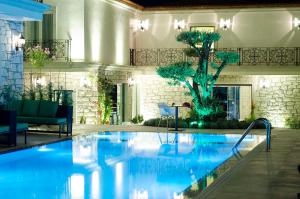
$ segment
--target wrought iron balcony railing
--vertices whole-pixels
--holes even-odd
[[[35,46],[39,45],[43,48],[49,48],[50,53],[50,57],[55,61],[71,62],[71,40],[48,40],[44,41],[34,40],[26,40],[26,43],[24,49],[26,52],[26,49],[30,48],[34,48]],[[24,58],[26,61],[26,57],[24,52]]]
[[[227,51],[236,52],[240,54],[240,59],[237,65],[292,65],[296,66],[300,65],[300,47],[261,47],[257,48],[223,48],[215,49],[211,54],[210,60],[216,61],[215,51]],[[156,66],[167,65],[171,63],[182,61],[195,60],[194,58],[188,57],[184,54],[182,48],[168,48],[148,49],[130,49],[130,64],[134,66]]]

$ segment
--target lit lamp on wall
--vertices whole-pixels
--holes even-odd
[[[82,77],[80,80],[80,86],[86,88],[91,87],[91,83],[86,77]]]
[[[15,45],[16,51],[20,51],[18,50],[23,49],[24,46],[26,41],[25,40],[24,36],[23,35],[22,33],[19,37],[20,38],[17,38]]]
[[[299,31],[300,29],[300,20],[297,18],[295,18],[294,21],[294,27],[296,27]]]
[[[136,84],[136,81],[131,77],[129,77],[128,80],[128,86],[130,87]]]
[[[146,20],[136,20],[136,30],[140,30],[140,31],[144,32],[144,31],[149,29],[149,20],[148,19]]]
[[[44,77],[38,77],[35,81],[35,85],[37,86],[38,85],[45,86],[46,84],[46,78]]]
[[[183,20],[175,20],[174,25],[174,29],[180,31],[182,31],[185,27],[185,21]]]
[[[226,30],[230,28],[231,24],[231,20],[229,19],[225,19],[221,18],[220,23],[220,27],[224,30]]]

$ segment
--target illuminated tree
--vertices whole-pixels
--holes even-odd
[[[161,77],[171,80],[167,83],[171,85],[182,85],[188,89],[187,95],[191,95],[193,99],[194,109],[200,119],[215,112],[215,107],[213,106],[214,100],[212,97],[212,91],[215,84],[220,75],[220,74],[227,64],[239,62],[239,55],[234,52],[229,52],[215,51],[215,56],[218,61],[214,62],[209,60],[212,44],[220,39],[220,34],[215,32],[207,33],[209,32],[188,31],[186,32],[181,32],[176,38],[178,42],[184,43],[190,46],[190,48],[185,49],[184,52],[188,57],[196,57],[197,63],[195,64],[190,61],[179,62],[166,66],[162,66],[158,67],[157,72]],[[211,67],[213,72],[209,72],[209,67]],[[196,65],[194,68],[193,65]]]

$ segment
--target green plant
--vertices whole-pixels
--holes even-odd
[[[44,92],[41,84],[37,84],[36,86],[37,92],[39,96],[39,100],[43,100],[44,98]]]
[[[73,105],[73,101],[72,92],[74,91],[68,90],[62,90],[62,105],[71,106]]]
[[[300,127],[300,119],[295,118],[293,117],[289,117],[291,118],[287,118],[285,121],[285,126],[289,127],[290,128],[299,129]]]
[[[83,114],[80,118],[80,124],[86,124],[86,118]]]
[[[112,82],[109,79],[105,78],[107,77],[103,78],[99,76],[97,81],[98,93],[98,102],[97,100],[98,111],[99,123],[102,124],[107,124],[109,121],[112,110],[112,102],[110,94],[112,90],[113,86]]]
[[[32,48],[28,48],[25,53],[26,58],[33,67],[40,68],[44,67],[44,66],[48,61],[49,63],[50,57],[50,53],[49,48],[46,48],[44,49],[40,46],[38,45]]]
[[[185,94],[192,96],[194,107],[199,119],[212,114],[215,110],[214,101],[212,98],[212,91],[215,84],[221,73],[227,64],[238,62],[239,58],[238,54],[234,52],[228,52],[216,51],[215,56],[220,62],[218,64],[210,60],[211,47],[213,43],[218,41],[220,38],[220,34],[215,32],[210,33],[206,32],[190,31],[182,32],[177,36],[177,41],[187,44],[191,47],[186,49],[183,52],[189,57],[197,57],[197,66],[196,71],[193,67],[193,63],[187,61],[179,62],[166,66],[162,66],[157,69],[157,73],[162,77],[171,80],[167,83],[171,85],[178,86],[184,85],[189,90]],[[209,65],[216,73],[209,73]]]
[[[158,126],[158,124],[160,120],[160,118],[152,118],[154,119],[150,119],[146,121],[145,121],[143,125],[148,126]],[[181,118],[179,118],[178,121],[178,127],[181,128],[187,128],[188,126],[187,122],[185,122],[187,121]],[[174,128],[175,126],[175,120],[173,119],[169,119],[168,121],[168,125],[170,128]],[[167,119],[162,119],[160,123],[160,127],[167,127]]]
[[[12,85],[4,85],[0,92],[0,97],[3,105],[7,105],[8,104],[19,97],[19,93],[14,91],[12,87]]]
[[[144,120],[142,115],[138,115],[134,117],[131,121],[132,123],[137,124],[142,123]]]
[[[53,101],[54,93],[53,87],[53,83],[51,82],[50,81],[47,85],[47,91],[48,99],[49,101]]]

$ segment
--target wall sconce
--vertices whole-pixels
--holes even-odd
[[[92,87],[91,86],[91,82],[85,77],[84,77],[80,79],[80,86],[86,88]]]
[[[261,79],[259,82],[259,87],[265,89],[265,88],[269,88],[270,86],[270,81],[266,79]]]
[[[24,37],[22,33],[19,37],[19,38],[16,39],[16,41],[15,45],[16,51],[18,51],[24,47],[25,43],[26,42]]]
[[[136,80],[135,80],[131,77],[129,77],[128,80],[128,86],[130,87],[136,84]]]
[[[225,19],[221,18],[220,23],[220,27],[224,30],[226,30],[230,28],[231,24],[231,20],[229,19]]]
[[[174,29],[180,31],[182,31],[185,27],[185,21],[183,20],[175,20],[174,25]]]
[[[140,31],[144,32],[144,31],[149,29],[149,20],[148,19],[146,20],[136,20],[136,30],[140,30]]]
[[[35,85],[37,86],[38,85],[45,86],[46,84],[46,78],[44,77],[40,77],[35,80]]]
[[[300,29],[300,19],[296,18],[294,20],[294,27],[296,27],[299,31]]]

